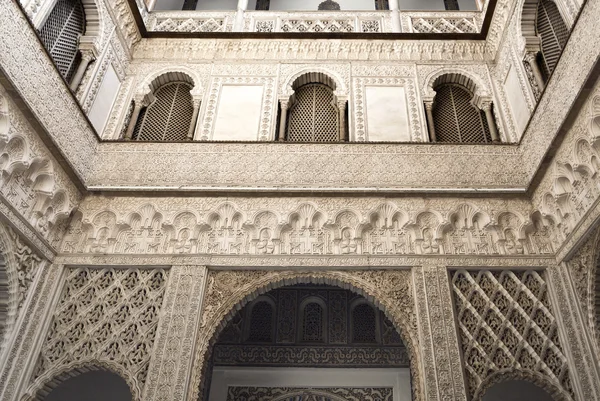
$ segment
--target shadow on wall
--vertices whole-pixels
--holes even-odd
[[[91,371],[71,378],[63,382],[51,391],[43,400],[46,401],[103,401],[132,401],[132,396],[129,388],[126,382],[119,376],[113,373],[104,371]]]
[[[544,390],[532,383],[525,381],[515,380],[511,380],[496,384],[489,389],[482,398],[482,401],[553,401],[553,398]]]

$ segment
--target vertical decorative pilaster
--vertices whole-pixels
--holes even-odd
[[[142,399],[148,401],[185,401],[189,379],[192,375],[191,371],[194,353],[194,345],[206,286],[207,268],[203,266],[174,266],[171,270],[163,308],[164,312],[159,323],[156,341],[154,345],[152,361],[149,370],[147,382]]]
[[[58,297],[60,278],[63,269],[63,265],[52,265],[42,262],[29,296],[24,305],[23,314],[23,319],[18,321],[17,325],[14,329],[14,336],[3,364],[0,367],[0,399],[4,401],[17,401],[25,389],[32,374],[37,357],[49,323],[52,317],[51,311],[54,301]]]
[[[467,397],[459,348],[459,342],[454,319],[450,286],[446,268],[442,266],[425,265],[413,269],[415,288],[415,302],[417,306],[419,332],[424,371],[424,382],[427,401],[444,400],[466,401]]]
[[[600,374],[597,360],[594,356],[594,348],[590,341],[590,337],[585,332],[586,323],[581,314],[581,310],[578,304],[575,291],[565,263],[557,266],[550,266],[547,270],[547,279],[551,290],[550,295],[559,327],[559,333],[570,368],[571,381],[576,399],[583,401],[600,399]]]
[[[338,99],[339,121],[339,141],[342,142],[345,140],[346,134],[346,111],[347,99],[343,98],[345,99]]]

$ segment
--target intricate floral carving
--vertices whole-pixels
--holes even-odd
[[[300,399],[303,401],[319,401],[323,400],[340,401],[392,401],[393,397],[393,389],[389,388],[283,388],[248,387],[229,387],[227,401],[234,401],[242,399],[255,400],[267,399],[277,401],[286,401]]]

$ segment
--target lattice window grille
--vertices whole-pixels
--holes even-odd
[[[335,142],[339,140],[339,111],[337,107],[332,89],[323,84],[315,83],[317,84],[308,84],[298,88],[294,96],[294,103],[291,107],[288,128],[287,140],[293,142]]]
[[[436,88],[436,94],[433,114],[437,140],[439,142],[474,143],[492,143],[490,131],[484,112],[474,107],[471,103],[473,96],[469,91],[460,85],[456,84],[445,84]]]
[[[269,343],[273,341],[273,323],[274,313],[272,305],[265,301],[261,301],[253,305],[250,318],[248,337],[248,342]]]
[[[445,9],[448,10],[457,10],[461,9],[459,7],[458,0],[444,0]]]
[[[189,139],[188,135],[194,110],[192,97],[190,91],[192,88],[190,84],[185,82],[171,82],[160,87],[155,94],[156,100],[140,113],[133,134],[133,139],[143,141],[184,141]]]
[[[389,10],[389,0],[375,0],[375,6],[376,10]]]
[[[74,268],[68,270],[61,296],[55,311],[35,369],[35,378],[39,377],[51,368],[80,361],[109,360],[120,365],[136,379],[142,388],[146,379],[169,271],[165,269],[113,269]]]
[[[496,371],[506,369],[521,368],[539,372],[573,395],[567,361],[558,338],[558,325],[551,308],[547,285],[541,275],[534,271],[521,272],[505,271],[500,272],[482,271],[477,272],[457,271],[452,275],[452,284],[469,391],[472,396],[485,379]]]
[[[376,313],[373,307],[366,303],[358,305],[352,310],[352,342],[357,343],[372,344],[377,342],[376,333]]]
[[[324,338],[323,323],[324,319],[322,306],[315,302],[311,302],[304,307],[303,314],[302,341],[307,342],[323,342]]]
[[[564,21],[556,4],[550,0],[540,0],[538,4],[536,24],[537,33],[541,37],[542,57],[542,70],[545,78],[549,77],[554,70],[568,39],[568,29]]]
[[[62,76],[69,82],[72,78],[80,59],[78,48],[79,37],[85,33],[85,16],[82,3],[78,0],[58,0],[44,25],[40,31],[40,37]]]
[[[270,8],[270,0],[257,0],[255,8],[255,10],[269,10]]]

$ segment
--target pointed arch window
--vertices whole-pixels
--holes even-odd
[[[85,15],[83,6],[80,0],[58,0],[49,15],[39,33],[43,43],[49,53],[60,73],[64,77],[67,82],[71,82],[80,61],[79,44],[79,39],[85,32]]]
[[[541,56],[537,59],[545,82],[554,70],[568,39],[568,29],[555,2],[551,0],[540,0],[538,3],[536,19],[536,31],[541,40]]]
[[[133,132],[132,139],[143,141],[181,141],[190,139],[190,129],[194,115],[194,106],[191,93],[192,85],[187,82],[169,82],[157,88],[154,94],[154,98],[146,108],[140,110]]]
[[[436,97],[435,95],[432,111],[433,123],[437,142],[466,143],[492,143],[492,134],[489,123],[489,119],[485,111],[479,109],[472,104],[474,93],[466,87],[460,84],[449,82],[445,82],[435,87]]]

